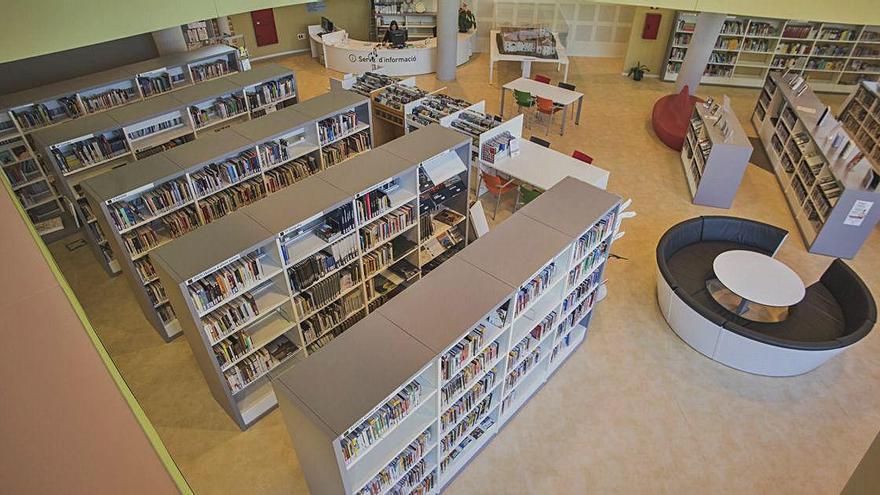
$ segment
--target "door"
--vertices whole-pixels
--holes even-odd
[[[264,10],[251,11],[251,15],[257,46],[262,46],[276,44],[278,41],[273,9],[262,9]]]

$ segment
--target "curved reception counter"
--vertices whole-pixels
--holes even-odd
[[[437,38],[430,38],[406,43],[408,47],[400,49],[388,48],[381,43],[352,40],[344,30],[321,35],[321,26],[309,26],[310,43],[312,56],[321,60],[326,68],[345,73],[359,74],[383,68],[383,74],[395,76],[408,76],[432,73],[436,71],[437,59]],[[474,51],[476,39],[476,30],[466,33],[458,33],[457,65],[462,65],[469,60]]]
[[[786,237],[788,232],[776,227],[751,220],[731,217],[708,216],[691,219],[670,228],[659,241],[656,252],[658,268],[657,294],[660,310],[672,330],[689,346],[708,357],[729,367],[755,374],[769,376],[792,376],[809,372],[865,337],[873,327],[877,316],[875,303],[870,291],[858,275],[839,259],[832,263],[818,281],[808,287],[802,300],[789,308],[786,319],[776,322],[762,322],[747,318],[748,314],[729,310],[717,302],[706,285],[718,276],[713,269],[713,260],[723,253],[733,250],[750,251],[772,257]]]

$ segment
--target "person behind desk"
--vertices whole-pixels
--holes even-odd
[[[396,31],[400,29],[397,21],[392,20],[387,31],[386,29],[385,35],[384,33],[383,43],[392,43],[392,34],[391,36],[392,31]]]

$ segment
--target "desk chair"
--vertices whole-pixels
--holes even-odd
[[[584,162],[588,164],[592,164],[594,159],[590,156],[580,151],[576,150],[572,153],[572,157],[576,159]]]
[[[557,85],[559,88],[566,89],[571,91],[575,91],[577,87],[573,84],[568,83],[560,81]],[[572,121],[573,121],[575,117],[575,113],[573,110],[571,113],[571,117]],[[559,104],[554,104],[557,106],[563,109],[564,105]]]
[[[542,74],[535,74],[534,76],[534,80],[545,84],[549,84],[551,83],[551,79],[547,76]]]
[[[528,110],[533,108],[535,104],[535,100],[531,94],[531,93],[518,90],[514,89],[514,95],[515,99],[518,109],[518,113],[523,113],[524,109]],[[528,113],[526,113],[525,120],[527,126],[529,121],[528,117]]]
[[[529,187],[525,185],[520,185],[517,192],[517,199],[514,210],[516,211],[519,208],[526,205],[538,197],[543,191]]]
[[[493,220],[495,220],[502,196],[504,194],[510,191],[517,189],[517,186],[510,180],[506,182],[500,177],[496,175],[493,175],[481,170],[480,173],[480,178],[483,183],[485,183],[489,193],[496,198],[495,205],[493,212]],[[480,185],[478,181],[477,192],[479,194]]]
[[[529,140],[534,143],[542,146],[548,148],[550,148],[550,142],[540,138],[533,136],[531,136]]]
[[[552,100],[538,96],[536,99],[536,108],[537,112],[543,115],[547,118],[547,127],[544,135],[549,134],[549,132],[551,127],[556,113],[562,109],[561,107],[557,107]]]

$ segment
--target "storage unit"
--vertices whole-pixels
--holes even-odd
[[[829,110],[808,87],[804,89],[798,85],[799,77],[795,74],[785,78],[774,72],[766,81],[753,114],[752,119],[770,160],[809,252],[844,258],[853,258],[880,218],[880,210],[875,203],[880,200],[877,186],[880,181],[875,162],[850,139],[845,127],[832,117]]]
[[[373,0],[373,40],[382,41],[392,21],[396,21],[399,27],[408,30],[408,39],[421,39],[434,37],[434,31],[437,24],[436,1],[426,1],[414,3],[402,0]]]
[[[151,261],[151,252],[171,240],[218,219],[244,206],[258,201],[304,178],[328,168],[333,164],[322,159],[326,147],[319,145],[318,122],[323,119],[356,114],[355,126],[348,135],[360,134],[368,147],[370,143],[369,99],[343,91],[321,96],[215,133],[211,133],[193,142],[139,161],[138,166],[118,168],[84,182],[83,188],[88,201],[96,207],[101,232],[110,232],[107,242],[136,295],[143,312],[163,338],[168,340],[180,334],[180,326]],[[300,112],[301,108],[309,109],[310,116]]]
[[[431,211],[420,217],[419,174],[454,168],[469,156],[469,140],[453,131],[434,126],[402,138],[401,148],[380,147],[299,182],[259,202],[232,213],[152,252],[150,256],[179,322],[215,398],[243,430],[277,404],[266,374],[287,362],[294,362],[318,351],[359,320],[421,278],[420,247],[430,244],[432,237],[422,237],[421,219],[430,218]],[[463,219],[466,212],[465,193],[439,211],[450,211]],[[467,242],[466,227],[455,225],[464,234],[460,242]],[[463,185],[467,177],[456,178]]]
[[[761,87],[770,70],[787,68],[809,78],[815,91],[845,93],[852,91],[861,80],[876,81],[880,78],[880,26],[839,24],[807,21],[761,18],[741,16],[727,16],[701,83],[751,87]],[[666,81],[675,81],[683,61],[698,18],[697,12],[678,12],[670,36],[661,78]]]
[[[875,170],[880,169],[880,118],[880,84],[863,81],[859,87],[848,101],[839,115],[839,119],[862,151],[867,155],[874,165]]]
[[[694,203],[721,208],[730,208],[748,164],[752,151],[752,147],[735,114],[719,106],[715,115],[702,104],[696,104],[694,108],[689,124],[681,156],[685,176]]]
[[[80,184],[84,181],[129,163],[211,134],[221,126],[238,120],[251,118],[249,102],[245,95],[248,88],[281,80],[291,82],[294,74],[288,69],[276,65],[262,71],[249,71],[236,75],[236,79],[222,78],[153,97],[139,102],[34,131],[30,136],[45,166],[52,170],[60,191],[73,207],[78,225],[86,225],[87,237],[108,273],[118,273],[118,263],[107,243],[106,234],[94,220],[93,210],[96,205],[89,203],[82,194]],[[293,81],[293,91],[286,97],[295,102],[297,91]]]
[[[272,379],[287,427],[312,494],[439,493],[522,406],[585,338],[616,224],[619,198],[570,177],[558,184],[407,291],[358,323],[320,354],[278,374]]]

